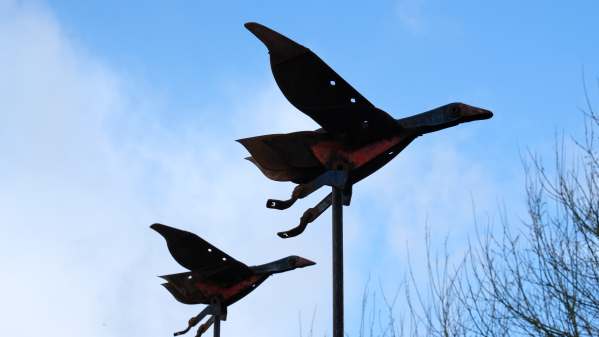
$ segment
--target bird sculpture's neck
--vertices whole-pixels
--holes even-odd
[[[269,275],[288,271],[292,270],[296,268],[290,263],[289,258],[284,258],[268,263],[251,267],[252,270],[257,274],[265,274]]]
[[[489,111],[484,109],[478,108],[461,103],[451,103],[432,110],[405,118],[402,118],[397,120],[402,129],[412,131],[421,134],[433,132],[467,122],[491,118],[493,114]]]

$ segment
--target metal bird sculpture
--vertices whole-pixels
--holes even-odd
[[[267,178],[278,181],[290,181],[297,184],[289,200],[268,199],[267,208],[286,209],[297,200],[307,196],[324,185],[339,187],[343,190],[343,204],[349,205],[353,185],[379,169],[395,157],[418,136],[472,121],[488,119],[494,115],[490,111],[461,103],[452,103],[409,117],[397,119],[372,104],[332,69],[311,50],[258,23],[246,23],[245,27],[267,46],[270,56],[271,70],[280,89],[290,103],[318,123],[323,128],[313,131],[304,131],[285,134],[272,134],[237,140],[252,154],[247,159],[256,165]],[[332,197],[330,193],[314,207],[307,210],[303,215],[298,226],[288,231],[277,233],[284,238],[300,235],[304,229],[330,206]]]
[[[168,282],[161,284],[180,302],[186,304],[207,304],[208,306],[197,315],[191,318],[186,329],[173,335],[177,336],[185,333],[207,316],[211,316],[205,323],[200,326],[196,336],[200,336],[214,323],[215,336],[219,336],[220,326],[220,320],[226,320],[227,307],[244,297],[255,289],[271,275],[316,264],[310,260],[297,256],[291,256],[272,262],[255,266],[248,266],[228,255],[195,234],[160,224],[152,224],[151,228],[163,236],[166,241],[170,253],[179,264],[189,270],[188,272],[159,276]]]

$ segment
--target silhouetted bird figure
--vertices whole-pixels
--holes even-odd
[[[278,181],[289,181],[299,184],[294,190],[290,199],[284,201],[269,199],[266,207],[278,209],[287,209],[298,199],[303,198],[324,185],[340,186],[344,191],[344,204],[349,205],[352,185],[373,173],[391,160],[418,136],[450,127],[466,122],[491,118],[493,112],[461,103],[451,103],[426,112],[405,118],[395,119],[384,111],[376,107],[351,86],[312,51],[282,35],[258,23],[246,23],[245,27],[267,46],[270,56],[270,63],[273,75],[281,91],[291,104],[317,122],[323,128],[313,131],[304,131],[285,134],[272,134],[237,140],[252,154],[247,159],[254,163],[268,178]],[[331,193],[314,207],[306,211],[297,227],[289,231],[278,233],[282,237],[291,237],[299,234],[331,204]]]
[[[180,302],[186,304],[208,304],[206,308],[196,316],[190,319],[188,327],[183,331],[175,333],[175,336],[186,333],[206,316],[211,315],[208,321],[199,327],[197,337],[204,332],[214,323],[215,319],[226,320],[227,307],[247,295],[273,274],[313,265],[316,263],[298,256],[291,256],[272,262],[261,265],[250,267],[236,260],[193,233],[181,230],[160,224],[154,224],[149,226],[165,238],[170,253],[179,264],[191,271],[161,276],[166,282],[162,285]]]

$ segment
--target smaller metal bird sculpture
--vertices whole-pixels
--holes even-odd
[[[160,224],[154,224],[149,226],[165,238],[170,253],[179,264],[189,270],[188,272],[159,276],[168,282],[161,284],[180,302],[186,304],[207,304],[208,306],[197,315],[191,318],[186,329],[173,335],[177,336],[185,333],[207,316],[211,316],[206,322],[199,327],[196,336],[200,336],[214,323],[214,336],[220,336],[220,320],[226,320],[227,307],[244,297],[256,288],[271,275],[316,264],[308,259],[297,256],[291,256],[269,263],[250,267],[236,260],[193,233]]]

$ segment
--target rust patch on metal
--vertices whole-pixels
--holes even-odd
[[[216,297],[221,297],[224,302],[227,303],[236,296],[242,292],[246,291],[262,281],[263,278],[268,277],[261,275],[251,275],[251,276],[232,285],[228,287],[224,287],[218,284],[207,282],[203,282],[199,281],[194,283],[194,286],[204,294],[207,298]]]
[[[331,163],[336,163],[340,161],[347,163],[351,169],[357,169],[369,162],[380,155],[388,151],[400,142],[403,137],[400,135],[387,138],[367,144],[356,149],[349,149],[338,142],[328,141],[318,143],[312,146],[311,149],[315,157],[325,166],[330,169],[338,169],[333,167]]]

